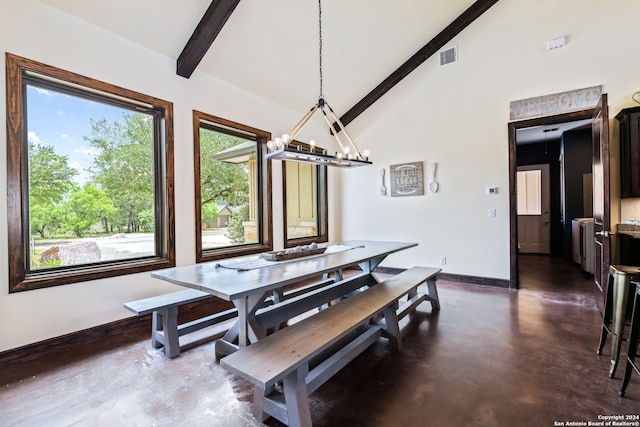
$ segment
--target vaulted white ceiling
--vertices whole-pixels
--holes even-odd
[[[319,91],[318,52],[318,4],[316,0],[241,0],[219,35],[197,68],[195,73],[207,73],[296,111],[304,112],[316,102]],[[322,0],[324,94],[338,114],[343,114],[470,6],[474,0]],[[212,0],[39,0],[42,2],[174,59],[178,57]]]

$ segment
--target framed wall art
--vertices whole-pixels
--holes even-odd
[[[408,163],[392,165],[390,167],[390,193],[391,197],[400,197],[424,195],[423,162],[414,162],[412,163]]]

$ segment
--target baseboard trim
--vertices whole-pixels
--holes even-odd
[[[439,280],[458,283],[465,284],[477,285],[482,286],[504,288],[509,289],[509,280],[505,279],[501,279],[484,277],[453,274],[447,273],[441,273],[437,276]]]
[[[65,352],[100,341],[106,338],[125,334],[146,333],[151,337],[151,314],[143,316],[133,316],[93,327],[8,350],[0,353],[0,366],[5,367],[12,364],[30,361],[58,353]],[[182,306],[179,311],[179,323],[183,323],[226,310],[234,306],[230,303],[217,298],[213,298],[208,300],[196,302]]]
[[[441,272],[438,276],[439,280],[464,284],[504,288],[509,288],[509,280],[483,277],[444,273]],[[373,271],[382,274],[398,274],[406,270],[405,268],[383,267],[378,267]]]

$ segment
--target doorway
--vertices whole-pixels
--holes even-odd
[[[554,116],[542,117],[509,123],[510,189],[512,194],[520,196],[521,202],[516,196],[511,199],[512,212],[522,211],[522,198],[532,200],[532,208],[518,215],[511,214],[511,283],[514,288],[528,287],[526,273],[532,271],[528,268],[521,269],[520,258],[530,266],[532,256],[552,260],[544,264],[560,270],[574,269],[579,273],[581,266],[572,262],[572,238],[571,233],[572,219],[591,215],[590,209],[584,207],[588,204],[591,208],[592,200],[581,200],[592,190],[584,186],[591,167],[592,150],[591,137],[592,109]],[[572,145],[565,143],[574,132],[579,132],[584,140],[582,148],[588,170],[580,167],[576,169],[575,165],[566,161],[569,155],[573,157],[576,153],[564,151]],[[542,184],[544,170],[548,170],[549,200],[543,208],[543,191],[538,196],[534,192],[539,184],[541,191],[546,184]],[[517,181],[518,172],[539,171],[540,181],[537,185],[537,172],[529,172],[534,184],[526,185]],[[577,197],[581,198],[579,208],[575,207]],[[522,196],[522,191],[527,191],[526,195]]]

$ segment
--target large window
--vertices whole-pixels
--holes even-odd
[[[283,185],[285,218],[284,227],[284,235],[285,247],[292,247],[317,242],[328,242],[327,174],[327,167],[299,162],[283,161]],[[304,146],[307,144],[294,140],[290,145]],[[305,149],[310,149],[307,145]]]
[[[172,104],[167,102],[16,56],[7,53],[8,203],[10,292],[14,292],[174,266],[173,171]]]
[[[263,154],[266,142],[270,137],[269,133],[203,113],[194,110],[194,135],[196,206],[196,257],[199,262],[239,255],[251,254],[272,249],[271,205],[269,161],[265,160]]]

